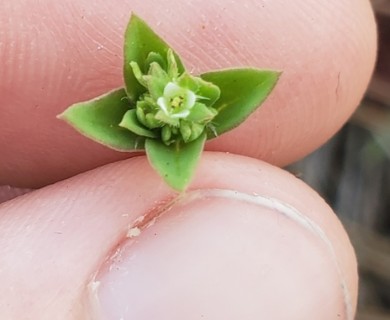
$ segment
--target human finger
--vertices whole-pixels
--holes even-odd
[[[367,85],[374,64],[376,41],[373,14],[368,0],[289,1],[275,0],[270,2],[249,0],[239,1],[125,1],[39,1],[32,6],[28,0],[3,2],[0,17],[1,40],[0,59],[1,78],[0,93],[1,116],[0,121],[0,184],[38,187],[130,155],[111,151],[81,136],[55,117],[72,103],[91,98],[122,85],[122,53],[123,33],[131,11],[141,16],[169,42],[183,58],[189,70],[196,73],[222,68],[248,66],[281,70],[283,74],[274,92],[261,109],[239,128],[210,142],[207,149],[232,152],[262,159],[273,164],[284,165],[301,157],[320,145],[339,129],[357,106]]]
[[[29,319],[200,319],[287,319],[352,320],[356,304],[357,278],[355,257],[345,231],[331,210],[319,196],[298,179],[282,170],[254,159],[226,154],[205,153],[192,186],[185,194],[175,195],[151,169],[144,156],[112,164],[42,189],[0,205],[0,280],[4,289],[0,294],[0,319],[25,319],[27,309]]]

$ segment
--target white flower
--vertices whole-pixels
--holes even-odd
[[[196,94],[192,91],[186,88],[181,87],[173,82],[169,82],[164,89],[163,95],[157,99],[157,103],[160,108],[165,114],[171,118],[175,118],[179,119],[182,118],[186,118],[190,113],[190,109],[195,105],[196,99]]]

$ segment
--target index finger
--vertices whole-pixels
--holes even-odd
[[[290,2],[279,0],[268,2],[247,0],[241,1],[149,1],[101,1],[75,0],[63,2],[47,0],[32,4],[26,0],[3,3],[0,15],[1,27],[0,68],[3,74],[0,80],[1,131],[0,140],[1,159],[0,164],[0,183],[24,186],[41,186],[118,159],[129,156],[108,150],[81,136],[54,118],[70,104],[99,95],[122,84],[122,51],[123,31],[132,10],[141,16],[181,54],[189,70],[198,73],[212,69],[239,66],[249,66],[282,70],[283,75],[275,91],[260,110],[253,114],[245,124],[208,144],[207,149],[233,152],[263,159],[274,164],[283,165],[302,157],[325,141],[340,128],[358,104],[366,87],[374,64],[376,43],[374,18],[368,0],[338,0],[309,2],[302,0]]]

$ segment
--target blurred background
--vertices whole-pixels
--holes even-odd
[[[359,263],[360,285],[358,313],[356,320],[390,320],[390,0],[371,0],[374,6],[378,23],[379,39],[379,50],[376,70],[365,98],[358,109],[350,120],[337,135],[321,148],[301,161],[287,168],[307,183],[325,198],[344,223],[354,245]]]
[[[346,227],[356,251],[359,263],[360,281],[360,293],[357,320],[390,320],[390,0],[371,0],[375,9],[378,23],[379,39],[379,54],[375,73],[365,98],[353,117],[334,138],[321,148],[301,161],[287,168],[321,194],[340,217]],[[0,202],[17,196],[29,190],[15,189],[10,194],[9,187],[0,185]]]

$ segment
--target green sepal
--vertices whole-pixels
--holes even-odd
[[[140,124],[137,117],[135,108],[127,111],[123,117],[121,123],[120,121],[119,126],[131,131],[132,132],[137,135],[140,136],[152,138],[157,138],[157,134],[154,132],[147,129]]]
[[[149,90],[150,95],[157,101],[159,97],[163,96],[164,90],[165,87],[170,80],[167,73],[162,68],[158,63],[154,62],[150,65],[150,66],[148,74],[144,76],[145,81]]]
[[[190,182],[194,174],[202,152],[206,138],[206,134],[204,132],[199,138],[189,143],[175,142],[168,146],[162,142],[154,139],[147,139],[145,143],[145,148],[148,159],[151,165],[169,186],[178,191],[184,191]]]
[[[180,124],[180,126],[179,130],[183,139],[185,143],[188,143],[194,140],[195,140],[204,133],[205,125],[203,124],[193,122],[185,121],[187,120],[182,120]]]
[[[187,121],[192,121],[198,123],[202,123],[207,122],[212,119],[216,116],[217,112],[214,108],[208,107],[204,104],[202,103],[196,102],[192,109],[191,108],[190,113],[186,118]]]
[[[167,64],[167,63],[163,57],[159,54],[155,52],[150,52],[145,61],[144,68],[146,71],[151,64],[151,63],[155,62],[159,64],[165,71]]]
[[[219,99],[221,92],[219,87],[212,83],[204,80],[198,77],[194,77],[186,73],[179,77],[178,81],[178,85],[183,87],[189,89],[197,94],[199,100],[207,106],[211,106]]]
[[[172,49],[169,49],[167,53],[167,68],[168,76],[172,79],[176,79],[181,72],[182,71],[184,71],[184,68],[183,70],[179,70],[179,65],[175,55]]]
[[[146,88],[147,90],[147,84],[144,78],[144,76],[137,62],[131,61],[129,64],[131,68],[133,75],[139,84]],[[147,91],[146,89],[145,91]]]
[[[157,112],[154,117],[156,120],[160,121],[165,124],[167,124],[173,127],[179,127],[180,123],[180,120],[176,118],[173,118],[168,116],[161,110]]]
[[[167,43],[163,40],[141,19],[133,13],[125,33],[124,50],[124,72],[125,88],[128,96],[133,102],[137,101],[139,97],[142,93],[146,92],[146,88],[139,83],[134,75],[130,62],[136,62],[144,75],[148,72],[149,66],[144,63],[149,56],[149,61],[153,61],[159,55],[165,58],[170,48]],[[178,67],[179,73],[184,73],[184,67],[178,55],[174,53]],[[151,51],[154,53],[152,57],[150,55]]]
[[[127,151],[140,150],[144,149],[144,144],[145,138],[141,137],[117,125],[121,122],[124,115],[129,109],[130,105],[124,89],[119,89],[91,100],[74,104],[57,117],[65,121],[82,134],[93,140],[118,151]]]
[[[242,123],[248,116],[258,108],[271,92],[275,86],[280,76],[280,72],[265,70],[251,69],[234,69],[218,71],[202,74],[201,78],[212,83],[220,88],[221,94],[219,98],[213,106],[218,113],[212,122],[214,130],[208,130],[208,139],[215,138],[215,134],[219,135],[236,127]]]
[[[190,90],[196,93],[198,91],[199,87],[199,86],[196,80],[195,82],[195,77],[194,77],[187,73],[183,73],[177,80],[177,84],[182,87]]]

